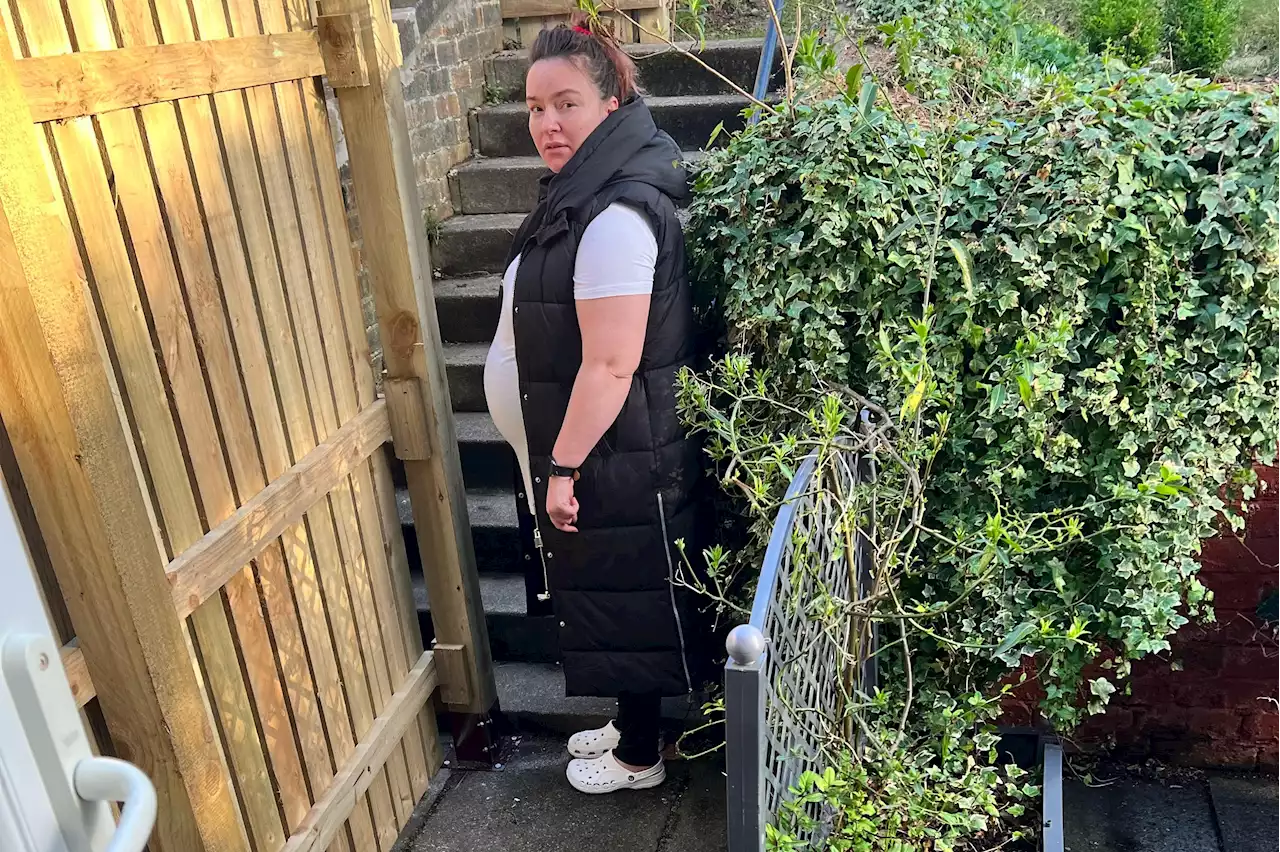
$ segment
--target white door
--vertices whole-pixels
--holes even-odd
[[[4,852],[142,852],[154,825],[156,802],[154,788],[142,772],[122,761],[93,756],[61,660],[17,523],[8,490],[0,478],[0,849]],[[116,827],[109,801],[124,802],[120,824]]]

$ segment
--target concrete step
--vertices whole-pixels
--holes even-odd
[[[532,617],[527,614],[524,577],[516,575],[480,575],[480,590],[492,651],[496,661],[507,662],[554,663],[558,658],[557,630],[555,618],[549,617]],[[424,578],[419,572],[411,575],[415,604],[424,641],[429,644],[434,635],[430,612],[430,603]]]
[[[646,99],[658,126],[669,134],[685,150],[705,148],[717,124],[723,123],[726,131],[741,129],[745,123],[742,112],[749,102],[739,95],[705,95],[701,96],[652,97]],[[473,149],[486,157],[511,157],[535,155],[537,151],[529,134],[527,108],[523,103],[510,103],[481,107],[473,116]]]
[[[693,60],[663,44],[651,45],[627,45],[627,51],[637,62],[641,87],[652,96],[676,96],[726,94],[732,91],[724,82]],[[684,46],[745,91],[752,91],[762,46],[762,39],[707,41],[700,50],[693,43]],[[495,55],[486,63],[486,81],[488,89],[506,101],[522,102],[528,63],[528,51],[507,51]],[[774,80],[778,82],[781,72],[781,51],[775,54]]]
[[[499,573],[523,575],[527,567],[521,555],[519,529],[515,506],[515,497],[511,487],[500,489],[477,489],[467,491],[468,514],[472,530],[478,568],[482,573],[499,574]]]
[[[466,488],[476,490],[499,490],[514,488],[516,464],[514,453],[494,424],[490,416],[483,412],[456,412],[455,423],[460,450],[461,464]]]
[[[435,302],[442,338],[447,343],[488,343],[492,338],[499,318],[501,277],[496,275],[437,280],[434,287]]]
[[[444,344],[446,371],[453,408],[455,412],[487,412],[483,383],[483,371],[488,349],[488,343]]]
[[[579,731],[602,726],[616,716],[616,700],[607,698],[566,697],[563,671],[557,663],[508,662],[495,665],[495,672],[501,708],[506,716],[520,729],[530,731],[545,731],[568,735]],[[696,727],[700,722],[703,697],[695,694],[691,697],[668,698],[663,700],[662,713],[665,729],[676,732],[685,727]]]
[[[433,246],[433,265],[445,279],[478,275],[486,273],[500,274],[504,271],[507,257],[516,233],[524,218],[523,212],[472,216],[454,216],[440,224]]]
[[[532,155],[518,157],[478,158],[465,162],[450,172],[449,177],[455,212],[470,214],[527,213],[536,206],[539,180],[548,171],[539,156]]]
[[[464,214],[522,213],[533,209],[537,200],[539,179],[548,172],[538,156],[517,157],[475,158],[457,167],[450,175],[455,211]],[[702,151],[688,151],[684,155],[687,162],[695,164],[704,156]]]
[[[519,529],[516,515],[514,494],[509,487],[504,489],[477,489],[467,491],[467,504],[478,568],[481,574],[515,574],[523,576],[526,567],[520,555]],[[421,560],[408,491],[403,486],[396,489],[397,508],[411,573],[421,573]]]

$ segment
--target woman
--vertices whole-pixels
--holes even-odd
[[[542,181],[539,203],[517,233],[503,281],[500,321],[485,367],[485,391],[493,421],[517,453],[547,584],[559,626],[567,694],[618,697],[617,722],[571,737],[568,779],[576,789],[591,794],[654,787],[666,778],[659,745],[660,698],[693,690],[693,610],[673,582],[678,554],[673,542],[683,539],[694,553],[700,452],[681,427],[674,391],[679,370],[692,362],[693,316],[675,200],[687,195],[687,177],[678,146],[658,129],[637,90],[635,66],[610,35],[576,16],[574,25],[541,31],[532,48],[526,86],[530,134],[550,173]]]

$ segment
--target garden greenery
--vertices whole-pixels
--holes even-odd
[[[1175,67],[1180,70],[1197,72],[1211,75],[1218,72],[1232,52],[1240,9],[1237,0],[1165,0],[1165,6],[1170,54]]]
[[[800,801],[825,801],[839,813],[829,850],[992,849],[1014,836],[1033,784],[997,762],[992,724],[1007,685],[1028,671],[1043,685],[1042,715],[1065,733],[1123,689],[1132,660],[1169,649],[1167,637],[1190,617],[1211,617],[1211,597],[1197,579],[1199,545],[1225,518],[1239,530],[1238,502],[1254,496],[1253,461],[1275,457],[1277,420],[1277,130],[1277,96],[1236,93],[1206,83],[1086,60],[1068,67],[1069,41],[1028,21],[1006,0],[942,0],[947,8],[878,19],[882,41],[896,57],[892,84],[916,92],[910,103],[878,95],[870,66],[838,71],[811,43],[810,77],[825,77],[710,154],[699,170],[686,238],[703,309],[724,350],[714,365],[681,378],[681,397],[688,422],[705,436],[731,518],[723,545],[709,551],[707,589],[734,621],[748,598],[778,503],[801,458],[854,448],[876,461],[879,476],[840,498],[871,536],[877,563],[876,585],[821,616],[880,621],[879,690],[846,711],[856,718],[841,762],[801,783]],[[802,849],[806,811],[800,805],[777,817],[770,848]],[[863,409],[872,412],[870,433],[858,423]]]
[[[1096,53],[1108,52],[1135,67],[1146,64],[1158,51],[1162,38],[1162,18],[1160,4],[1155,0],[1087,0],[1084,6],[1081,23],[1082,34],[1090,49]]]

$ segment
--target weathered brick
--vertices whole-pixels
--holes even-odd
[[[1213,739],[1233,741],[1240,739],[1242,720],[1242,716],[1232,710],[1218,709],[1194,708],[1189,711],[1188,722],[1196,736],[1207,736]]]
[[[1280,715],[1273,711],[1261,710],[1244,716],[1241,732],[1245,739],[1260,743],[1275,743],[1280,737]]]
[[[1212,740],[1204,740],[1190,745],[1186,749],[1177,752],[1169,757],[1177,762],[1195,766],[1226,769],[1254,769],[1258,764],[1259,749],[1251,744],[1244,744],[1227,740],[1218,741]]]

